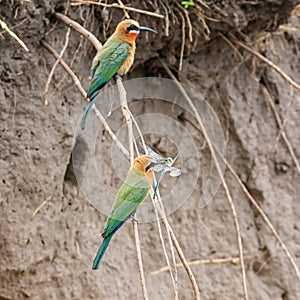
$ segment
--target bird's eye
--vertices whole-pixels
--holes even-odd
[[[153,166],[154,168],[154,164],[151,160],[146,167],[145,171],[148,172]]]
[[[136,25],[132,24],[131,25],[127,27],[127,30],[128,32],[133,31],[139,31],[139,29]]]

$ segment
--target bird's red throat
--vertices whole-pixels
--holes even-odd
[[[131,37],[135,40],[138,35],[138,33],[136,32],[131,32]]]
[[[147,171],[147,173],[148,175],[153,173],[153,169],[151,169]]]

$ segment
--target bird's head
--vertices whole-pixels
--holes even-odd
[[[146,27],[140,26],[138,22],[130,19],[126,19],[118,24],[118,25],[115,32],[123,38],[123,40],[134,41],[140,32],[141,31],[147,31],[155,33],[157,33],[156,31],[150,28]]]
[[[146,173],[150,170],[156,165],[159,164],[163,164],[165,163],[167,159],[163,158],[159,159],[156,159],[150,156],[145,155],[143,156],[136,157],[133,163],[132,169],[133,169],[140,172]]]

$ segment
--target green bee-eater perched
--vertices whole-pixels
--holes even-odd
[[[156,33],[155,30],[145,27],[139,26],[139,23],[133,20],[128,19],[119,23],[114,33],[106,42],[93,60],[91,71],[92,80],[86,97],[90,99],[87,105],[84,116],[81,122],[81,128],[84,129],[87,118],[99,92],[112,77],[119,75],[121,76],[127,73],[133,63],[136,45],[135,44],[135,40],[140,31],[148,31]]]
[[[117,194],[111,211],[106,222],[102,235],[104,239],[101,244],[93,263],[93,269],[98,269],[110,241],[114,234],[122,225],[127,219],[134,215],[138,206],[145,200],[148,195],[153,182],[152,168],[157,164],[165,163],[166,159],[155,159],[149,156],[140,156],[135,159],[132,166],[129,171],[126,179],[120,188]]]

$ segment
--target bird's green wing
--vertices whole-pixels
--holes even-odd
[[[97,68],[99,65],[101,57],[101,49],[96,55],[93,60],[92,63],[91,70],[90,68],[91,77],[94,78],[95,72]],[[102,49],[103,51],[103,48]]]
[[[94,60],[91,70],[92,75],[93,79],[89,88],[87,95],[88,98],[93,98],[94,94],[98,92],[117,72],[126,60],[128,57],[130,50],[130,45],[125,42],[121,42],[115,44],[111,46],[107,46],[104,50],[100,52],[99,56],[97,55]]]
[[[138,206],[146,197],[148,193],[149,189],[146,180],[140,179],[135,185],[129,184],[125,182],[121,187],[116,197],[115,203],[109,217],[106,223],[102,236],[105,237],[109,236],[116,232],[121,226],[136,210]]]

